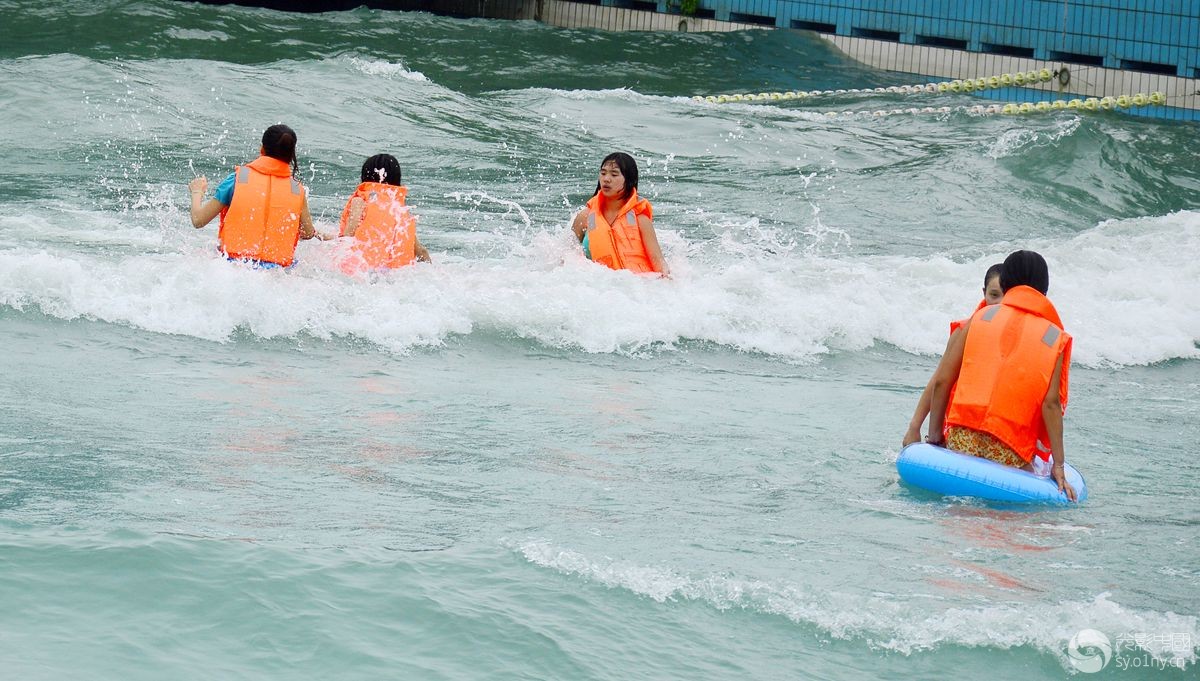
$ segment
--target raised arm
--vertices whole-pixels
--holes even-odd
[[[223,205],[215,199],[204,200],[204,195],[207,189],[208,183],[206,177],[200,176],[189,182],[190,202],[190,215],[193,226],[198,229],[203,227],[213,220],[221,212]]]

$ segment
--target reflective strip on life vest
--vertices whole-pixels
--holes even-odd
[[[990,322],[999,312],[1001,306],[998,304],[989,307],[980,317],[981,321]]]
[[[1052,324],[1050,324],[1041,340],[1046,345],[1053,348],[1060,334],[1060,330]]]

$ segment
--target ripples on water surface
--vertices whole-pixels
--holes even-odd
[[[893,94],[774,106],[693,104],[695,93],[895,85],[914,78],[863,69],[804,33],[622,34],[361,10],[307,16],[173,1],[95,3],[0,3],[0,338],[0,602],[0,667],[12,678],[524,677],[529,678],[1060,678],[1072,671],[1066,645],[1081,628],[1143,642],[1121,659],[1187,664],[1187,670],[1108,667],[1100,678],[1189,678],[1200,640],[1195,444],[1200,438],[1200,323],[1193,292],[1200,275],[1200,159],[1193,126],[1112,115],[970,116],[967,95],[918,102],[954,108],[950,115],[825,118],[824,111],[893,109],[917,103]],[[1052,266],[1051,295],[1077,342],[1066,447],[1088,478],[1092,499],[1076,510],[1022,511],[930,496],[898,485],[892,460],[906,420],[945,340],[946,323],[974,307],[983,270],[1017,247],[1040,250]],[[263,128],[280,120],[295,126],[317,226],[331,232],[365,155],[387,151],[401,158],[422,237],[437,262],[362,281],[340,275],[333,243],[302,243],[292,272],[252,272],[217,259],[214,228],[190,229],[184,184],[196,172],[215,181],[254,152]],[[635,155],[674,279],[654,282],[599,269],[582,260],[566,226],[593,186],[599,158],[619,148]]]

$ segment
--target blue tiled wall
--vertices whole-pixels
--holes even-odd
[[[977,52],[994,52],[1054,61],[1079,61],[1109,68],[1154,72],[1189,78],[1200,78],[1200,0],[1022,0],[700,0],[701,11],[711,11],[716,19],[768,24],[782,27],[807,28],[902,42],[956,47]]]

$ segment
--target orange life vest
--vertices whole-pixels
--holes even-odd
[[[656,272],[645,246],[638,223],[638,216],[643,215],[653,218],[652,204],[640,198],[634,189],[630,196],[619,210],[612,224],[608,223],[601,209],[601,196],[599,192],[587,202],[587,224],[588,246],[592,260],[614,269],[624,269],[639,273]]]
[[[353,233],[354,241],[352,251],[355,255],[345,263],[344,269],[371,269],[396,268],[411,264],[415,258],[415,221],[405,204],[407,190],[404,186],[391,185],[375,182],[362,182],[348,201],[342,213],[340,225],[340,234],[345,237],[352,204],[355,198],[363,199],[364,205],[363,218]]]
[[[950,322],[950,334],[951,336],[965,325],[970,319],[970,317],[958,320],[954,320]],[[949,399],[948,404],[953,401],[956,386],[957,382],[949,387]],[[977,312],[987,306],[986,299],[982,299],[978,304],[974,312]],[[943,435],[947,433],[948,424],[944,424],[943,429]]]
[[[302,185],[292,177],[289,163],[266,156],[261,156],[249,164],[236,167],[234,192],[230,205],[221,210],[219,240],[221,250],[230,258],[274,263],[285,267],[292,264],[300,230],[300,219],[304,204],[304,191]]]
[[[960,373],[945,418],[945,424],[962,426],[992,434],[1028,462],[1035,456],[1049,460],[1051,453],[1048,436],[1042,414],[1042,405],[1059,356],[1063,356],[1058,397],[1065,413],[1068,397],[1069,369],[1072,337],[1064,331],[1056,310],[1045,296],[1029,286],[1018,286],[1009,290],[1000,304],[985,307],[970,318]]]
[[[950,321],[950,334],[952,335],[969,321],[970,317],[959,320]],[[977,312],[988,305],[986,299],[982,299],[973,313]]]

